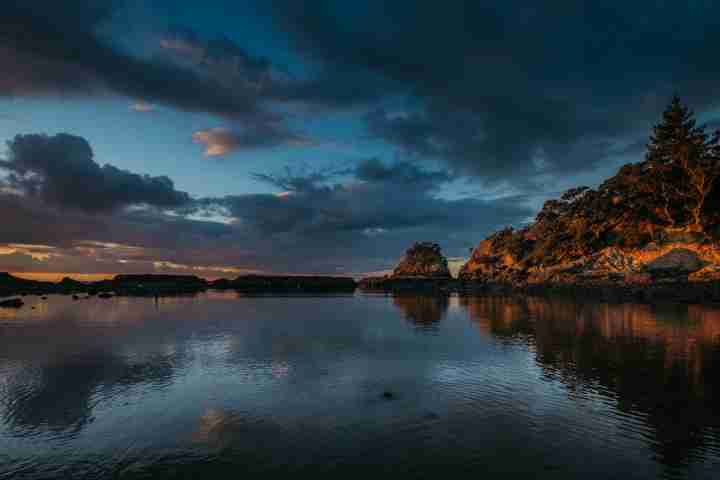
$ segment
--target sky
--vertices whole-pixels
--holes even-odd
[[[679,94],[705,123],[720,126],[720,4],[711,0],[665,1],[432,1],[154,0],[10,0],[0,10],[0,271],[38,274],[190,273],[212,278],[259,272],[358,275],[390,269],[414,241],[436,241],[449,258],[464,259],[472,247],[494,230],[530,222],[544,201],[575,185],[595,186],[625,163],[642,161],[649,130],[673,94]]]

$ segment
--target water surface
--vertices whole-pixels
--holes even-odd
[[[365,474],[410,478],[436,478],[441,475],[502,475],[506,478],[719,478],[720,470],[720,308],[698,306],[579,303],[561,299],[479,297],[295,296],[246,297],[235,294],[208,293],[199,296],[161,299],[123,298],[72,301],[68,296],[26,297],[29,305],[18,311],[0,309],[0,478],[214,478],[255,474],[312,474],[316,477]]]

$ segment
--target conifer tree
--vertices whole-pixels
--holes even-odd
[[[702,217],[704,204],[713,187],[715,181],[720,175],[720,131],[710,136],[703,125],[698,127],[693,113],[676,95],[663,113],[661,122],[654,127],[647,148],[646,160],[658,180],[657,188],[663,204],[661,207],[670,226],[675,227],[679,222],[685,230],[703,232]]]

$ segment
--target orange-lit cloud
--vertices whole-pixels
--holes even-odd
[[[222,128],[212,128],[195,132],[192,137],[194,142],[205,146],[205,150],[204,154],[208,157],[225,155],[239,146],[238,140],[233,132],[228,129]]]
[[[113,278],[116,275],[112,273],[98,273],[90,274],[86,273],[64,272],[10,272],[15,276],[22,278],[31,280],[56,282],[61,280],[66,277],[85,282],[104,280]]]
[[[44,261],[49,259],[54,253],[55,247],[44,245],[21,244],[15,243],[0,245],[0,256],[4,255],[23,254],[30,256],[33,260]]]
[[[271,122],[248,126],[238,129],[219,127],[196,131],[192,137],[194,142],[205,146],[205,156],[209,157],[225,155],[235,150],[244,149],[266,148],[280,146],[305,147],[313,144],[308,138],[285,129],[282,125]]]

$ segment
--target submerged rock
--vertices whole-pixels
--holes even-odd
[[[392,273],[392,278],[403,277],[451,278],[452,278],[448,267],[447,259],[443,256],[439,245],[431,242],[420,242],[415,244],[406,251],[405,255]]]

